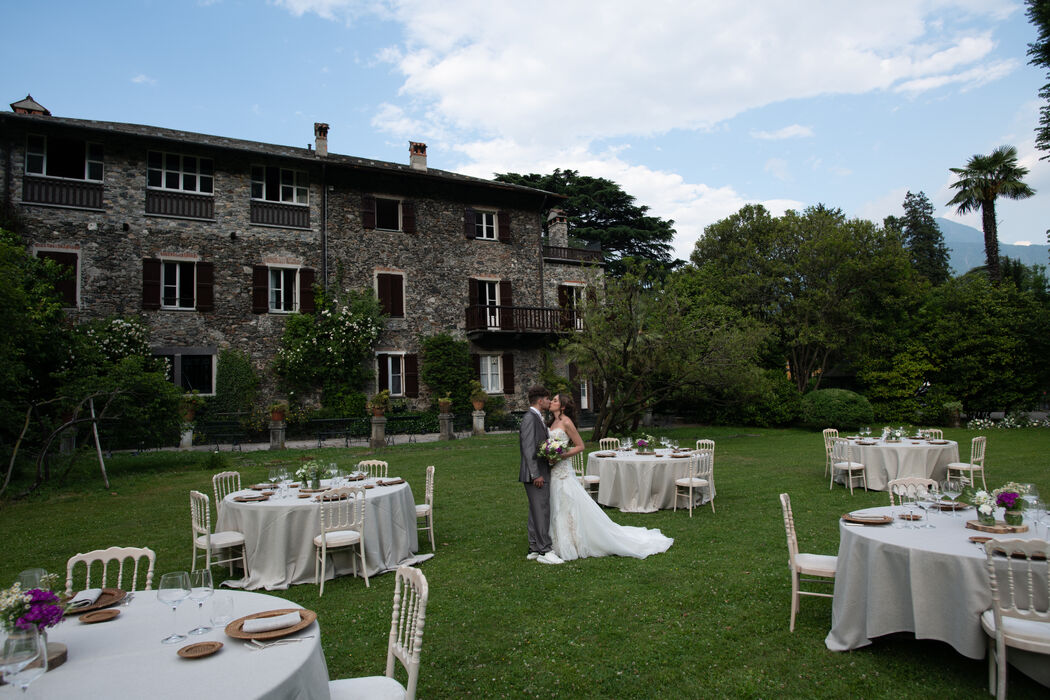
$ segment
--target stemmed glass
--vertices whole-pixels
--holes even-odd
[[[952,513],[954,517],[958,517],[958,510],[954,507],[957,501],[957,498],[961,495],[963,487],[962,483],[956,479],[945,479],[941,484],[941,493],[951,499],[953,504]]]
[[[203,606],[205,601],[213,594],[214,590],[212,576],[209,569],[202,569],[190,572],[190,587],[189,598],[197,602],[198,606],[198,615],[203,621]],[[196,628],[190,630],[188,634],[195,635],[204,634],[212,629],[202,621]]]
[[[1037,538],[1041,528],[1047,528],[1047,505],[1042,501],[1037,499],[1028,506],[1032,514],[1031,520],[1033,524]],[[1042,536],[1046,538],[1046,533]]]
[[[47,652],[43,637],[35,627],[29,630],[13,632],[4,642],[0,656],[0,667],[3,673],[3,678],[6,682],[16,684],[25,692],[33,681],[47,671]]]
[[[280,467],[271,467],[269,470],[269,475],[268,479],[273,489],[280,480]]]
[[[920,527],[927,528],[934,528],[930,515],[931,509],[935,507],[936,503],[939,499],[939,494],[931,489],[927,489],[917,493],[917,499],[919,507],[924,511],[924,524]]]
[[[162,574],[158,589],[157,598],[159,602],[171,606],[173,613],[172,633],[160,641],[165,644],[173,644],[183,640],[187,637],[176,632],[177,619],[176,614],[178,605],[190,595],[191,590],[189,573],[184,571]]]

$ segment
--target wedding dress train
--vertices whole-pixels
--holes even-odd
[[[550,502],[552,548],[560,558],[567,561],[579,558],[615,555],[641,558],[666,551],[674,541],[656,529],[618,525],[612,521],[579,483],[570,460],[563,460],[552,466]],[[550,437],[568,441],[568,435],[561,429],[553,429]]]

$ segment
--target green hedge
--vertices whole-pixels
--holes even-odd
[[[854,392],[842,389],[826,389],[809,392],[802,399],[802,421],[806,426],[818,428],[836,427],[840,429],[853,430],[865,424],[869,424],[873,421],[874,413],[871,405],[865,397]]]

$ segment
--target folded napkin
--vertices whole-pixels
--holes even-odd
[[[242,626],[242,632],[247,633],[255,633],[281,629],[295,625],[299,623],[301,619],[299,612],[293,612],[280,615],[268,617],[262,617],[245,620]]]
[[[70,600],[69,607],[74,608],[85,607],[94,604],[98,599],[102,592],[102,588],[91,588],[79,592]]]
[[[377,481],[378,485],[383,486],[390,486],[404,483],[404,478],[396,478],[398,479],[379,480]]]

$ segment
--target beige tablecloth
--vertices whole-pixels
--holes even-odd
[[[890,525],[879,526],[847,525],[840,520],[840,543],[832,612],[832,627],[824,642],[831,651],[844,651],[869,645],[872,638],[898,632],[913,632],[917,638],[942,640],[968,658],[979,659],[985,656],[986,637],[980,622],[980,614],[991,606],[991,598],[984,550],[969,541],[969,536],[989,534],[965,528],[965,521],[975,518],[973,509],[960,512],[958,517],[936,511],[933,516],[934,529],[896,529]],[[1044,685],[1050,685],[1050,666],[1043,657],[1009,649],[1007,655],[1009,662]],[[892,508],[882,507],[857,511],[868,514],[892,514]],[[993,536],[1000,539],[1034,537],[1034,532]]]
[[[245,579],[223,582],[226,586],[249,589],[282,590],[291,585],[314,582],[314,537],[320,534],[319,504],[311,498],[270,499],[264,502],[237,503],[232,498],[257,492],[241,491],[227,495],[220,510],[216,530],[235,530],[245,534],[250,575]],[[373,488],[366,491],[365,536],[366,560],[369,576],[397,569],[397,565],[417,563],[431,556],[414,557],[418,547],[414,497],[408,482],[399,485]],[[338,550],[330,553],[331,560],[326,573],[327,578],[352,573],[353,563],[351,552]],[[376,483],[370,480],[360,483]]]
[[[140,591],[115,620],[88,625],[71,616],[48,632],[49,640],[68,645],[68,661],[37,679],[29,688],[30,698],[82,698],[182,700],[189,698],[226,698],[321,699],[329,697],[327,668],[321,646],[318,622],[292,636],[312,636],[299,643],[283,645],[261,651],[248,651],[240,640],[226,636],[222,627],[168,646],[159,641],[172,631],[172,609],[156,601],[156,591]],[[258,612],[302,606],[275,596],[238,591],[218,591],[234,598],[234,618]],[[225,646],[210,656],[191,660],[177,656],[178,648],[201,641],[220,641]],[[197,604],[187,598],[177,609],[175,627],[181,634],[198,625],[199,618]],[[211,600],[204,603],[204,616],[210,615]],[[4,689],[12,699],[14,691]]]
[[[905,439],[898,443],[887,443],[880,440],[874,445],[861,445],[855,442],[852,446],[853,461],[863,463],[866,468],[868,489],[885,491],[890,480],[912,476],[935,479],[940,482],[946,478],[946,468],[949,463],[959,461],[958,444],[952,440],[943,445],[936,445],[921,441],[914,441]]]
[[[623,512],[653,512],[674,507],[675,479],[687,476],[690,460],[686,458],[671,458],[671,450],[659,450],[657,455],[639,455],[634,452],[616,452],[616,457],[598,457],[594,451],[588,455],[587,474],[600,476],[597,500],[603,505],[619,508]],[[710,488],[703,489],[700,493],[701,502],[705,503],[715,496],[715,488],[713,483]]]

